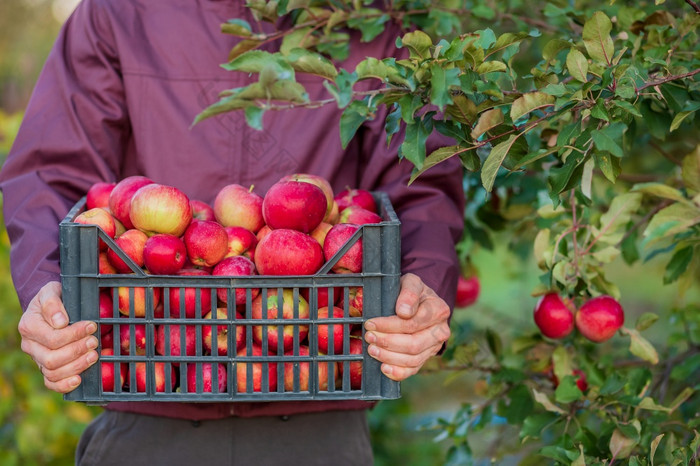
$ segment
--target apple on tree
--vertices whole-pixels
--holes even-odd
[[[466,307],[470,306],[476,302],[480,293],[480,282],[478,276],[474,275],[468,278],[461,275],[458,278],[456,298],[456,307]]]
[[[548,293],[541,298],[535,308],[534,313],[534,319],[535,323],[543,335],[549,338],[556,339],[560,339],[569,335],[574,330],[574,307],[572,302],[567,298],[562,299],[557,293]]]
[[[575,317],[575,323],[576,327],[583,336],[589,340],[596,343],[600,343],[612,338],[617,331],[624,325],[624,312],[622,307],[617,300],[610,296],[605,295],[601,295],[585,302],[577,311]]]

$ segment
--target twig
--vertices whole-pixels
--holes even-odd
[[[681,166],[682,165],[680,161],[675,158],[661,147],[655,142],[651,140],[650,139],[649,144],[663,156],[675,164],[679,166]]]
[[[696,13],[700,14],[700,6],[692,0],[685,0],[696,12]]]
[[[690,72],[680,75],[675,75],[669,76],[661,80],[648,82],[641,86],[635,89],[638,95],[642,90],[669,82],[682,79],[688,78],[700,73],[700,67]]]

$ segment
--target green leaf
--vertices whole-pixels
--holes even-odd
[[[245,107],[245,120],[249,127],[261,131],[263,128],[262,124],[262,120],[265,110],[262,108],[253,105]]]
[[[607,212],[602,215],[600,219],[599,235],[598,240],[607,244],[616,245],[622,238],[627,230],[626,227],[632,216],[639,208],[641,204],[642,195],[638,193],[625,193],[614,198]]]
[[[674,412],[677,409],[686,401],[692,396],[696,389],[690,387],[686,387],[681,393],[679,393],[675,399],[671,402],[669,406],[670,412]],[[698,443],[699,439],[696,433],[696,437],[694,441],[696,450],[699,446]]]
[[[697,371],[700,366],[700,354],[695,354],[685,359],[674,366],[671,373],[671,379],[677,381],[686,381]]]
[[[610,152],[613,156],[620,157],[624,157],[624,152],[615,139],[612,138],[609,133],[604,130],[594,130],[590,133],[596,146],[599,150],[604,151]]]
[[[471,135],[473,139],[477,139],[486,132],[500,125],[504,120],[503,114],[499,108],[494,108],[484,112],[480,115],[476,126],[471,130]]]
[[[560,414],[567,414],[559,408],[563,412],[556,412],[554,415],[552,412],[532,414],[524,419],[520,433],[521,440],[524,441],[530,438],[539,438],[545,432],[546,428],[555,423],[561,419]],[[540,394],[542,396],[547,400],[549,405],[554,406],[546,397],[546,395]],[[537,398],[537,392],[533,389],[536,400]]]
[[[561,346],[557,346],[557,348],[553,351],[552,355],[553,371],[556,377],[560,380],[564,379],[567,376],[572,375],[573,369],[571,361],[571,357],[565,347]]]
[[[636,430],[636,435],[633,435],[628,432],[630,429],[627,430],[628,434],[623,433],[621,429],[622,425],[618,426],[618,428],[614,430],[609,443],[609,448],[614,458],[622,459],[627,458],[639,441],[639,433],[641,430],[641,425],[639,420],[635,419],[628,425]]]
[[[673,120],[671,123],[671,127],[669,130],[671,133],[678,129],[678,127],[682,124],[684,120],[695,112],[681,112],[674,117],[673,116]]]
[[[477,112],[477,108],[473,101],[462,94],[459,94],[453,97],[453,104],[446,107],[446,113],[453,119],[461,123],[472,125],[476,118]]]
[[[231,95],[222,98],[217,102],[206,108],[196,116],[192,124],[195,125],[206,119],[217,115],[235,110],[242,109],[250,105],[250,101],[240,99],[235,95]]]
[[[445,69],[439,64],[435,64],[430,67],[431,77],[430,82],[431,86],[430,95],[432,104],[437,106],[442,111],[445,105],[452,104],[453,100],[451,96],[451,87],[459,87],[460,83],[458,76],[460,72],[458,68],[453,68]]]
[[[610,116],[608,112],[606,107],[606,103],[604,99],[599,99],[594,106],[590,109],[590,115],[595,118],[601,120],[608,122],[610,121]]]
[[[229,60],[233,60],[237,57],[249,51],[257,48],[263,41],[252,39],[245,39],[236,44],[230,52],[228,56]]]
[[[402,76],[396,67],[395,62],[393,65],[389,62],[381,61],[373,57],[369,57],[359,62],[355,69],[355,73],[358,75],[358,80],[373,78],[381,80],[381,81],[404,86],[410,89],[415,87],[411,81]]]
[[[426,154],[426,148],[425,143],[432,130],[432,125],[428,125],[424,120],[417,119],[415,123],[406,125],[405,137],[400,149],[400,156],[405,158],[412,162],[417,169],[422,169]]]
[[[426,158],[424,163],[419,169],[414,171],[412,174],[408,184],[412,184],[420,175],[430,168],[454,156],[466,151],[466,149],[458,145],[442,147],[434,151]]]
[[[391,18],[386,14],[381,14],[380,10],[372,8],[361,8],[356,12],[359,16],[349,18],[347,22],[348,27],[361,31],[361,42],[369,42],[371,41],[384,31],[384,24]]]
[[[543,51],[543,57],[546,62],[550,62],[556,58],[556,57],[561,51],[569,49],[572,47],[572,43],[568,41],[560,39],[552,39],[544,46]]]
[[[687,269],[693,258],[694,248],[690,245],[675,252],[668,264],[666,266],[663,279],[663,284],[669,284],[677,280]]]
[[[353,96],[353,86],[357,79],[357,75],[354,73],[350,73],[343,69],[341,69],[335,80],[334,86],[325,80],[323,83],[324,87],[333,95],[337,102],[338,108],[344,108],[350,104]]]
[[[623,389],[625,385],[626,381],[622,377],[617,374],[613,373],[607,377],[605,381],[600,390],[600,395],[613,395]]]
[[[649,182],[647,183],[641,183],[634,185],[631,191],[634,192],[639,192],[644,194],[672,200],[692,205],[692,201],[685,198],[681,192],[677,189],[668,185],[656,182]]]
[[[623,327],[620,330],[622,334],[630,336],[630,351],[631,353],[652,364],[658,364],[659,358],[657,351],[651,343],[643,337],[640,334],[637,330]]]
[[[650,397],[644,397],[641,401],[638,406],[639,408],[648,410],[657,411],[670,412],[670,409],[664,406],[658,404]]]
[[[430,48],[433,44],[431,39],[427,34],[417,29],[416,31],[410,32],[404,35],[400,40],[400,46],[409,48],[410,58],[415,58],[422,59],[429,58],[430,54]]]
[[[276,79],[294,79],[294,70],[290,64],[278,53],[273,54],[266,51],[258,50],[251,50],[240,55],[228,63],[221,66],[228,71],[239,71],[249,73],[261,73],[265,68],[273,70],[277,73]]]
[[[513,122],[515,122],[523,116],[535,110],[547,107],[553,105],[554,101],[554,97],[543,92],[536,91],[534,92],[524,94],[515,100],[511,106],[510,115]]]
[[[612,29],[612,23],[608,17],[602,12],[597,10],[590,19],[585,22],[582,35],[585,47],[590,57],[594,60],[607,65],[611,65],[614,52],[614,45],[610,33]]]
[[[683,182],[687,189],[693,193],[700,193],[700,144],[698,144],[694,150],[694,151],[684,157],[682,161],[682,165],[681,174]]]
[[[573,375],[568,375],[561,379],[560,382],[555,391],[555,401],[559,403],[570,403],[579,399],[583,396],[583,394],[576,384],[576,380]]]
[[[414,121],[414,116],[417,110],[423,106],[423,103],[420,97],[421,96],[408,94],[400,99],[398,103],[401,109],[402,118],[406,124],[413,124],[415,120]]]
[[[285,13],[294,10],[294,9],[305,8],[309,7],[311,3],[311,0],[288,0]]]
[[[607,179],[613,183],[615,182],[621,171],[620,163],[620,159],[609,154],[604,152],[595,152],[594,156],[596,163],[596,165],[601,171]]]
[[[505,63],[496,60],[487,61],[483,62],[476,67],[475,71],[480,74],[483,74],[495,72],[503,72],[507,71],[507,67]]]
[[[335,79],[338,75],[338,71],[331,61],[319,54],[311,52],[305,49],[297,47],[290,50],[286,58],[294,70],[301,72],[315,75],[329,79]]]
[[[635,329],[641,332],[647,329],[653,325],[657,321],[659,317],[658,315],[650,312],[645,312],[636,319]]]
[[[585,56],[576,48],[572,48],[566,58],[567,68],[571,76],[577,80],[584,83],[587,82],[588,62]]]
[[[582,154],[576,153],[572,153],[567,158],[564,164],[560,167],[555,167],[550,169],[550,173],[548,177],[548,181],[550,188],[550,197],[553,201],[563,192],[569,188],[577,184],[583,171],[583,163],[585,158]]]
[[[350,141],[354,136],[356,132],[362,124],[370,118],[371,112],[366,100],[353,100],[343,112],[340,119],[340,130],[341,142],[343,149],[347,148]]]
[[[397,105],[392,112],[388,113],[385,122],[386,143],[388,147],[390,144],[394,134],[398,133],[400,129],[401,114],[401,110]]]
[[[654,464],[654,458],[659,445],[665,434],[660,434],[654,438],[650,445],[650,456],[651,466],[655,465]]]
[[[661,239],[666,238],[685,231],[694,225],[700,223],[700,208],[682,203],[677,202],[662,209],[653,216],[649,222],[643,234],[645,238],[642,246],[647,247],[651,244]]]
[[[251,36],[252,32],[250,24],[246,21],[242,19],[230,19],[228,22],[221,25],[221,32],[223,33],[232,35],[240,37],[246,37]]]
[[[489,192],[492,190],[498,171],[511,148],[517,140],[517,135],[510,135],[508,139],[493,147],[485,161],[482,168],[481,178],[484,188]]]

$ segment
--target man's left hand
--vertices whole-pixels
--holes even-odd
[[[438,352],[450,336],[448,321],[450,314],[449,306],[417,276],[409,273],[401,277],[401,286],[396,305],[396,315],[370,319],[365,324],[365,339],[369,344],[368,351],[371,356],[383,363],[381,369],[386,376],[397,381],[403,380],[417,373],[427,360]]]

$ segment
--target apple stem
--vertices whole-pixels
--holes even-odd
[[[255,185],[253,184],[251,184],[248,191],[250,193],[252,193]]]

